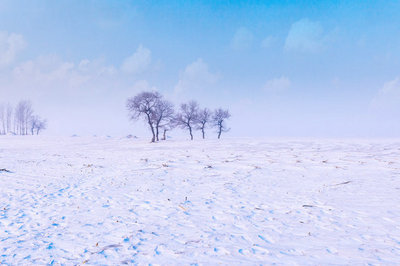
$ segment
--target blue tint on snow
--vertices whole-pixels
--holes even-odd
[[[158,255],[161,254],[158,250],[158,246],[157,246],[154,251],[156,251],[154,252]]]
[[[272,243],[263,237],[264,236],[259,235],[257,236],[265,242],[269,244]]]

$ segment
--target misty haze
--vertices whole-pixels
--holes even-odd
[[[377,265],[400,265],[400,46],[400,1],[153,1],[0,0],[0,265]]]

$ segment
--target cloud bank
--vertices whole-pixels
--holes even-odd
[[[312,21],[306,18],[304,18],[292,24],[288,34],[286,38],[284,48],[288,51],[313,52],[321,51],[324,47],[326,43],[327,36],[324,32],[324,30],[320,23],[315,21]]]
[[[22,35],[17,34],[13,33],[9,33],[4,31],[0,31],[0,67],[4,67],[9,65],[14,62],[15,59],[18,53],[26,47],[26,43]]]
[[[291,82],[290,79],[284,76],[280,76],[282,77],[272,79],[267,81],[264,87],[264,91],[269,92],[281,92],[286,90],[291,86]]]
[[[207,64],[200,58],[186,66],[186,68],[181,72],[179,80],[174,89],[174,92],[178,94],[189,91],[201,91],[205,90],[207,86],[213,84],[219,79],[218,75],[210,72]]]
[[[134,53],[130,56],[126,58],[122,64],[121,69],[123,71],[130,74],[139,74],[143,72],[150,66],[151,60],[151,51],[147,48],[140,45]]]
[[[237,50],[243,50],[251,48],[252,45],[254,40],[254,37],[251,31],[244,27],[240,27],[235,33],[232,40],[231,41],[231,45],[232,49]]]

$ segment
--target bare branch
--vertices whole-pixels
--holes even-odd
[[[224,110],[220,108],[216,110],[215,110],[212,118],[213,124],[216,128],[217,126],[218,134],[218,139],[220,139],[221,135],[222,132],[226,132],[230,130],[226,126],[226,125],[225,121],[230,118],[231,115],[230,114],[228,110]]]
[[[152,133],[152,137],[151,142],[155,142],[155,132],[154,128],[155,126],[153,117],[155,113],[156,107],[159,101],[163,97],[157,92],[143,92],[133,97],[128,99],[126,104],[129,114],[130,120],[136,120],[140,118],[140,117],[144,117],[150,128]]]
[[[189,135],[190,133],[191,140],[193,140],[193,136],[192,131],[197,122],[198,112],[199,109],[198,104],[196,101],[190,101],[189,103],[185,103],[180,106],[180,112],[176,115],[175,120],[176,124],[183,129],[185,129],[189,130]]]
[[[202,134],[202,138],[205,139],[205,129],[210,121],[211,120],[212,112],[208,109],[206,108],[199,110],[198,115],[196,121],[196,129],[201,130]]]

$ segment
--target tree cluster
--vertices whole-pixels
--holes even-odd
[[[0,104],[0,135],[12,134],[19,135],[38,135],[42,130],[46,129],[47,124],[46,120],[40,118],[39,116],[35,115],[30,101],[21,101],[14,107],[9,104]]]
[[[200,108],[198,103],[195,101],[181,104],[178,111],[175,111],[173,104],[167,100],[158,92],[142,92],[137,95],[128,99],[126,104],[129,114],[129,118],[135,121],[142,117],[147,124],[152,134],[151,142],[159,141],[160,140],[159,136],[162,130],[162,139],[166,140],[166,132],[178,127],[188,131],[192,141],[193,139],[193,130],[200,130],[202,134],[202,138],[205,139],[205,132],[207,128],[214,127],[217,129],[218,140],[220,138],[222,133],[229,130],[226,126],[226,120],[230,118],[230,114],[228,110],[224,110],[219,108],[212,112],[212,111],[206,108]]]

